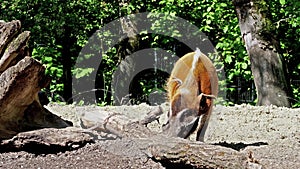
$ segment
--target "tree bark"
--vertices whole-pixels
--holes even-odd
[[[184,140],[179,138],[173,138],[161,136],[153,137],[149,139],[139,140],[139,142],[145,142],[142,144],[146,145],[147,149],[154,160],[159,162],[166,166],[170,166],[170,168],[205,168],[209,169],[224,168],[230,168],[261,169],[265,167],[253,158],[251,152],[250,154],[244,153],[228,148],[216,145],[211,145],[199,142],[193,142],[188,140]]]
[[[0,56],[3,52],[3,48],[4,50],[6,46],[20,30],[21,29],[21,25],[20,21],[16,20],[17,21],[8,22],[10,23],[2,22],[0,24]]]
[[[273,35],[274,27],[271,22],[267,4],[264,0],[232,0],[239,20],[239,24],[243,40],[244,40],[248,54],[250,58],[251,64],[251,68],[254,78],[254,80],[257,91],[258,100],[257,105],[272,105],[290,107],[289,97],[289,89],[287,83],[283,61],[282,57],[279,53],[279,47],[278,42]]]
[[[69,127],[70,128],[60,129],[50,128],[37,130],[33,131],[23,132],[18,134],[11,139],[7,140],[0,141],[0,153],[6,152],[17,151],[25,151],[36,154],[56,153],[61,152],[73,150],[80,148],[89,143],[94,143],[93,139],[89,133],[84,133],[81,129],[77,128]]]
[[[55,127],[60,128],[72,125],[43,108],[39,101],[38,92],[49,84],[50,78],[45,73],[45,68],[41,63],[30,57],[30,54],[27,46],[30,36],[30,32],[26,31],[19,34],[21,27],[20,21],[13,21],[9,23],[0,22],[0,49],[3,51],[0,56],[0,139],[11,137],[19,132],[24,131],[47,127]]]
[[[136,24],[133,20],[128,17],[122,17],[124,18],[120,18],[120,23],[121,29],[123,33],[124,38],[117,47],[117,53],[119,60],[120,65],[119,66],[122,71],[119,73],[115,73],[113,79],[112,84],[114,95],[114,104],[117,105],[132,104],[132,101],[134,101],[137,99],[134,95],[141,92],[137,89],[135,89],[135,92],[130,93],[129,90],[129,86],[131,82],[132,84],[132,79],[131,79],[134,75],[134,71],[135,73],[137,65],[136,60],[135,60],[131,57],[126,57],[131,55],[140,48],[139,43],[140,39],[137,35],[137,31]],[[122,5],[121,3],[120,6]]]
[[[38,97],[38,92],[43,88],[49,84],[49,77],[44,75],[45,68],[38,62],[31,58],[27,56],[16,64],[16,65],[9,68],[0,75],[0,138],[7,138],[12,136],[22,131],[26,131],[35,129],[49,127],[53,127],[60,128],[70,126],[69,124],[57,116],[46,110],[42,106],[39,102]]]
[[[4,53],[0,60],[0,73],[4,72],[7,68],[12,66],[19,62],[22,59],[28,54],[27,46],[27,42],[28,42],[30,36],[30,32],[28,31],[24,31],[26,32],[23,32],[15,39],[8,45],[7,49]]]

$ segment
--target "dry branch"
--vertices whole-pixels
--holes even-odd
[[[146,125],[154,121],[158,121],[159,123],[159,118],[161,114],[162,116],[163,112],[163,111],[161,107],[159,106],[157,106],[155,110],[154,108],[154,110],[149,112],[145,118],[139,121],[140,124],[148,126]]]

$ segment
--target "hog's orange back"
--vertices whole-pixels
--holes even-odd
[[[198,49],[194,52],[188,53],[179,59],[175,64],[167,83],[167,87],[168,97],[170,104],[169,121],[176,117],[180,112],[188,110],[194,113],[198,116],[203,116],[200,123],[205,123],[210,115],[213,102],[213,98],[217,97],[218,89],[218,79],[215,67],[209,58],[205,55]],[[200,132],[205,124],[200,124]]]

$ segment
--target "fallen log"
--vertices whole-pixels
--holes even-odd
[[[73,150],[80,148],[89,143],[94,143],[93,137],[89,133],[85,133],[78,128],[69,127],[64,129],[58,129],[50,128],[24,132],[18,134],[12,138],[7,140],[3,140],[0,144],[0,152],[25,151],[36,154],[42,154],[55,153]]]
[[[208,168],[212,169],[223,168],[233,168],[258,169],[265,168],[255,159],[254,159],[251,152],[247,153],[237,151],[233,149],[216,145],[204,144],[206,143],[192,141],[180,138],[169,137],[159,134],[143,138],[132,138],[133,133],[130,137],[125,137],[121,139],[105,139],[104,141],[100,135],[93,131],[88,131],[85,129],[72,128],[58,129],[49,128],[47,129],[43,129],[20,133],[10,139],[0,142],[0,152],[24,151],[36,154],[44,154],[55,153],[74,150],[90,143],[100,144],[101,148],[117,156],[133,157],[138,158],[147,158],[159,163],[166,168],[191,168],[198,169]],[[144,129],[143,127],[130,130],[134,133],[141,133]],[[125,153],[127,152],[135,152],[133,153]]]
[[[90,111],[86,111],[82,114],[79,114],[79,118],[84,132],[97,131],[99,135],[99,139],[105,142],[101,143],[103,148],[117,155],[124,155],[124,152],[129,152],[134,151],[138,154],[145,154],[149,158],[160,163],[167,168],[237,168],[242,168],[255,169],[264,168],[264,166],[257,160],[253,158],[252,152],[240,151],[230,148],[218,145],[207,144],[202,142],[198,142],[180,138],[170,137],[164,133],[159,132],[155,132],[146,127],[144,123],[145,121],[149,122],[149,118],[151,117],[161,111],[161,107],[155,107],[152,112],[141,114],[144,118],[139,120],[131,118],[122,113],[118,113],[109,111],[105,111],[97,109]],[[110,134],[110,138],[106,136]],[[131,148],[135,150],[127,150]],[[155,118],[150,118],[151,119],[157,119]]]
[[[153,138],[138,141],[145,145],[147,145],[147,149],[151,158],[155,161],[161,162],[164,166],[172,167],[176,167],[180,166],[186,168],[213,168],[211,169],[220,168],[234,168],[232,169],[240,168],[255,169],[263,167],[258,161],[254,159],[251,153],[247,154],[228,148],[216,145],[211,145],[200,142],[194,142],[189,140],[185,140],[178,138],[173,138],[161,136]]]

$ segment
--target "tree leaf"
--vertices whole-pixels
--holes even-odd
[[[285,5],[286,3],[286,1],[284,0],[279,0],[279,1],[281,5]]]

